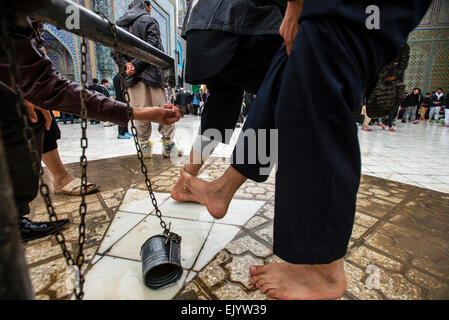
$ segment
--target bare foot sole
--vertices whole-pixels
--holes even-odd
[[[250,266],[250,272],[252,276],[251,282],[263,293],[269,297],[281,300],[313,300],[336,299],[342,296],[346,289],[346,279],[343,264],[343,260],[341,259],[329,265],[297,265],[285,263],[275,263],[262,266]]]
[[[187,187],[190,191],[190,193],[185,193],[184,197],[190,199],[186,201],[194,201],[206,206],[209,212],[214,218],[218,219],[222,219],[226,214],[231,199],[225,199],[220,191],[213,182],[207,182],[191,175],[185,170],[181,168],[181,179],[183,179]]]

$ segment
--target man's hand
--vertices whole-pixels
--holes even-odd
[[[126,74],[129,76],[133,76],[136,72],[135,67],[131,62],[127,62],[129,63],[126,63]]]
[[[181,114],[178,108],[172,105],[164,105],[163,109],[159,107],[135,108],[133,110],[133,116],[135,120],[141,120],[155,122],[160,123],[166,125],[172,124],[176,122],[181,118]]]
[[[37,106],[26,100],[25,99],[25,104],[28,113],[29,119],[32,123],[36,123],[38,120],[38,115],[36,114],[36,110],[40,111],[44,117],[45,123],[45,127],[47,131],[50,130],[51,122],[52,122],[52,118],[49,111]]]
[[[282,23],[279,31],[281,36],[284,38],[285,43],[288,55],[290,55],[292,49],[293,43],[296,37],[296,35],[299,29],[299,25],[298,21],[302,11],[303,5],[304,0],[297,0],[295,1],[289,1],[288,3],[286,12]]]

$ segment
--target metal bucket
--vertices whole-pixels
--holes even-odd
[[[157,235],[148,239],[141,247],[142,271],[143,279],[144,283],[151,289],[161,289],[175,284],[181,277],[183,273],[183,269],[181,265],[181,253],[180,242],[171,239],[165,235]]]

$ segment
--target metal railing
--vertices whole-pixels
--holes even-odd
[[[31,9],[30,15],[38,19],[51,24],[59,28],[89,39],[114,49],[115,39],[108,22],[99,15],[74,2],[67,0],[36,0],[40,5]],[[121,28],[117,26],[117,41],[115,49],[120,52],[154,65],[158,67],[162,70],[164,81],[169,85],[174,86],[176,81],[175,70],[175,63],[174,59],[160,50],[145,42]],[[67,27],[67,20],[74,10],[79,14],[79,28],[73,28],[71,29]]]

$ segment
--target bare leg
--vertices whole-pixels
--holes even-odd
[[[57,148],[53,150],[48,152],[42,155],[42,159],[45,164],[50,171],[54,180],[54,187],[57,192],[73,180],[75,179],[66,169],[63,164],[59,155]]]
[[[206,206],[210,214],[217,219],[221,219],[226,215],[229,204],[231,201],[234,194],[247,179],[231,166],[230,166],[221,177],[216,180],[211,182],[207,182],[197,178],[190,174],[185,170],[181,168],[181,175],[184,180],[186,186],[190,191],[190,193],[186,194],[187,201],[191,201],[200,203]]]
[[[297,265],[286,263],[275,263],[262,266],[250,266],[250,272],[252,276],[251,282],[263,293],[272,298],[284,300],[304,300],[335,299],[341,297],[345,292],[347,283],[344,268],[343,258],[329,264],[317,265]]]

